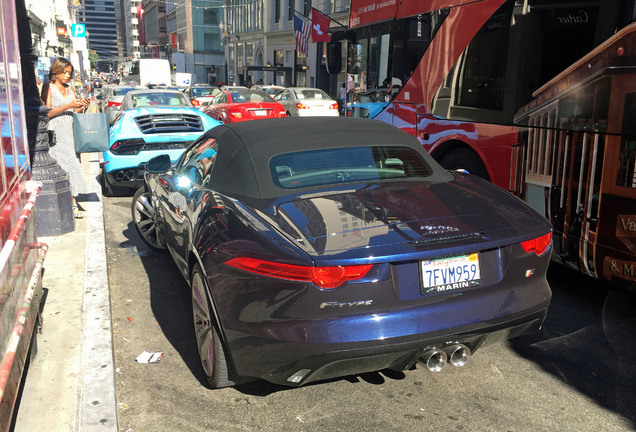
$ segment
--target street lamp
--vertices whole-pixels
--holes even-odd
[[[229,32],[231,31],[231,24],[227,24],[227,27],[222,21],[218,24],[220,32],[220,36],[222,39],[224,47],[225,77],[226,84],[230,85],[229,81],[228,64],[228,53],[229,51],[228,44],[230,40]]]

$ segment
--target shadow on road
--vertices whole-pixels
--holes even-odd
[[[636,345],[636,296],[610,289],[608,284],[595,280],[577,272],[552,263],[547,277],[553,291],[553,298],[542,330],[538,334],[513,339],[510,344],[519,354],[541,366],[544,370],[558,377],[564,382],[586,396],[596,401],[598,405],[615,412],[636,424]]]
[[[207,386],[207,382],[201,365],[197,350],[193,327],[192,308],[190,288],[176,266],[169,252],[158,252],[151,249],[142,241],[134,227],[131,221],[122,233],[137,249],[146,273],[149,279],[150,297],[150,303],[153,314],[166,338],[179,354],[192,373],[202,385]]]
[[[194,334],[192,318],[192,307],[190,289],[177,268],[169,252],[162,253],[150,249],[140,238],[131,221],[122,233],[136,249],[149,279],[150,295],[150,303],[153,314],[166,338],[179,354],[193,375],[203,386],[208,387],[198,354]],[[404,373],[388,370],[381,371],[343,377],[330,380],[306,384],[311,385],[340,380],[346,380],[352,383],[363,381],[367,383],[382,385],[386,379],[393,380],[400,380],[405,378]],[[284,386],[273,384],[263,380],[256,380],[237,385],[235,389],[243,393],[256,396],[264,396],[281,391],[293,389],[293,387]]]

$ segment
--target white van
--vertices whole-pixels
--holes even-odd
[[[137,59],[132,61],[128,81],[138,85],[148,86],[149,85],[171,85],[171,80],[170,65],[168,59]]]

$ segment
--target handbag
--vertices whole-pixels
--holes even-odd
[[[104,152],[108,150],[110,146],[109,137],[109,118],[108,113],[73,113],[73,128],[76,153]]]

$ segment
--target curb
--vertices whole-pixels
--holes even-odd
[[[86,259],[84,281],[82,334],[81,339],[79,395],[77,410],[77,431],[118,431],[116,401],[114,359],[110,302],[103,210],[103,198],[98,180],[99,170],[99,153],[88,153],[90,166],[89,173],[89,193],[97,196],[97,200],[87,202],[86,247]]]

